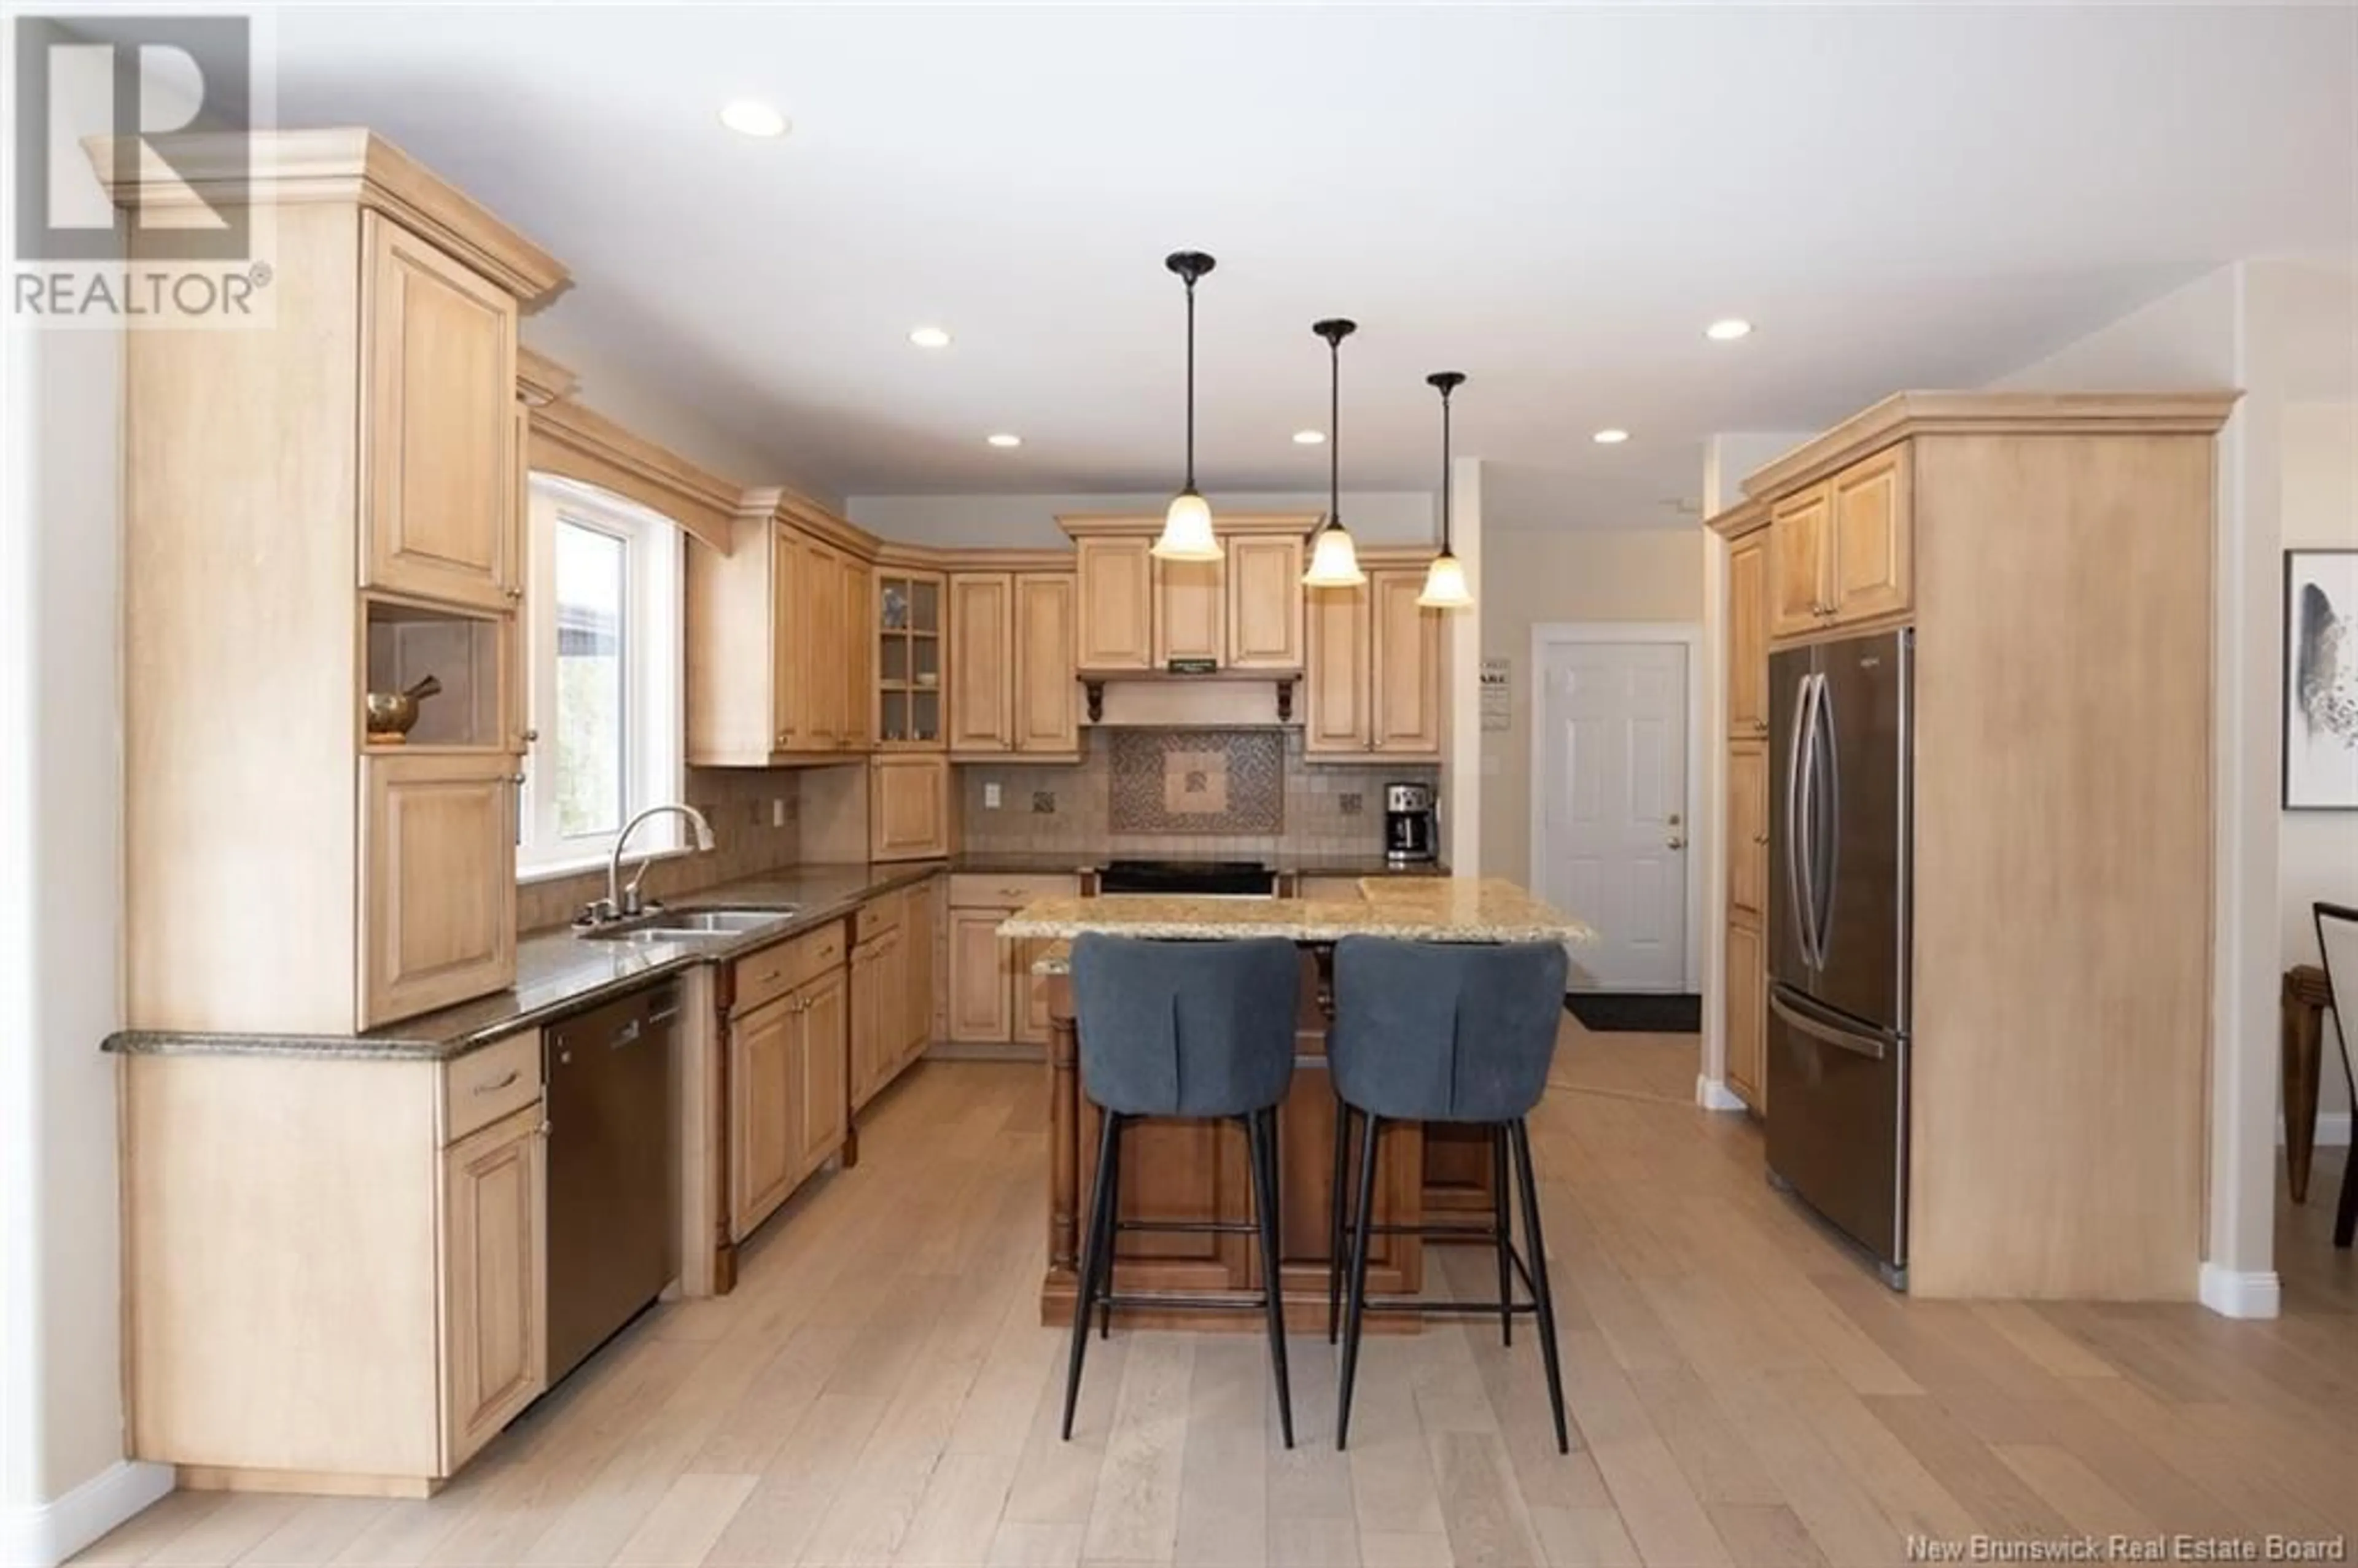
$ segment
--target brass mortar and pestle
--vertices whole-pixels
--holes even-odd
[[[367,736],[372,744],[402,744],[418,718],[420,702],[443,691],[438,676],[428,674],[401,692],[369,692],[365,698]]]

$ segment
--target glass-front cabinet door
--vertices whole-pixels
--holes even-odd
[[[946,747],[943,721],[943,579],[938,575],[878,569],[878,639],[876,736],[880,748],[936,750]]]

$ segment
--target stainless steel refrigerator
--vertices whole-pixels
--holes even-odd
[[[1887,1282],[1904,1289],[1907,1249],[1913,631],[1898,630],[1780,652],[1770,658],[1770,886],[1768,891],[1768,1159],[1771,1177],[1873,1255]]]

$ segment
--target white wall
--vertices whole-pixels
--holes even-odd
[[[892,541],[937,546],[1065,547],[1070,541],[1054,521],[1062,514],[1161,514],[1170,498],[1167,492],[992,495],[852,496],[847,503],[847,515],[862,528]],[[1356,539],[1368,544],[1424,543],[1437,540],[1437,499],[1424,492],[1345,492],[1341,497],[1342,515]],[[1327,496],[1323,492],[1208,492],[1216,517],[1223,512],[1324,513]]]
[[[2284,547],[2358,548],[2358,401],[2287,402],[2280,414],[2281,514]],[[2320,962],[2310,905],[2319,899],[2358,902],[2358,811],[2297,811],[2283,813],[2279,831],[2278,887],[2279,906],[2278,966]],[[2320,1110],[2326,1115],[2345,1115],[2351,1110],[2345,1080],[2335,1063],[2331,1023],[2327,1024]],[[2353,1008],[2348,1027],[2358,1047],[2358,1008]]]
[[[2214,831],[2212,1055],[2207,1254],[2201,1282],[2204,1301],[2232,1314],[2273,1315],[2277,1307],[2273,1230],[2278,1086],[2276,998],[2284,953],[2281,872],[2286,817],[2279,808],[2281,550],[2286,541],[2284,434],[2287,405],[2344,365],[2358,276],[2345,268],[2258,258],[2218,268],[1995,384],[2002,388],[2098,390],[2239,387],[2244,395],[2219,438],[2214,613]],[[2319,353],[2320,339],[2346,351]]]

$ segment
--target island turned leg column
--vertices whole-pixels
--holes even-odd
[[[1069,977],[1060,974],[1047,977],[1047,995],[1050,1022],[1047,1048],[1047,1085],[1049,1102],[1049,1282],[1052,1289],[1061,1281],[1068,1286],[1076,1275],[1076,1218],[1079,1119],[1076,1030],[1073,1019]]]

